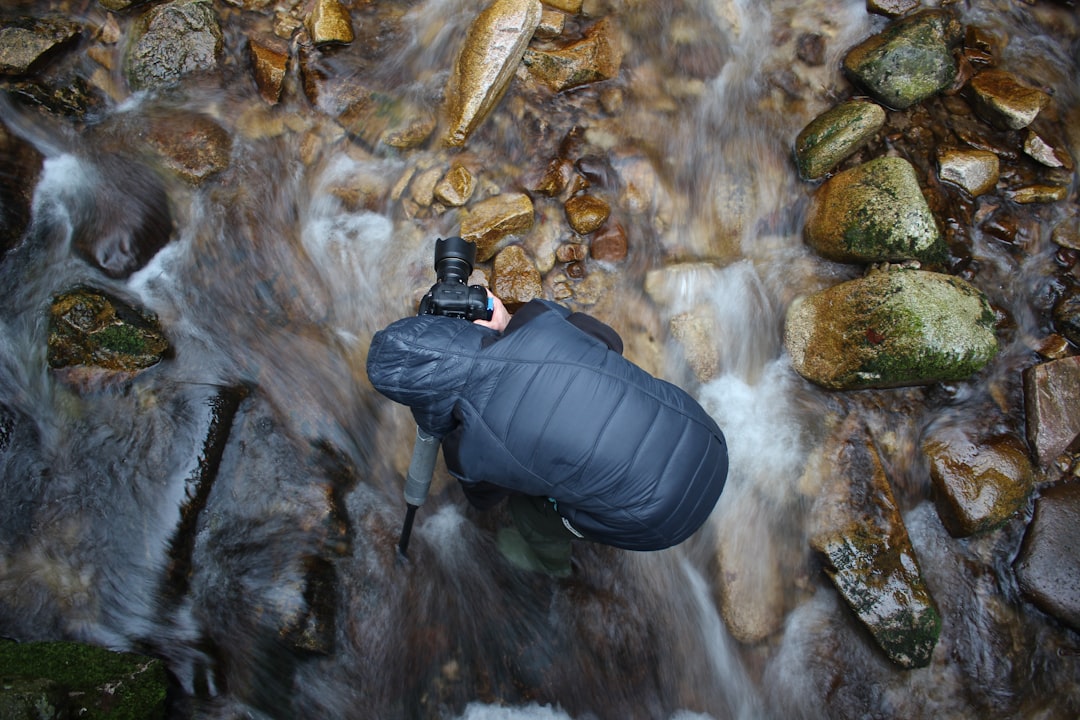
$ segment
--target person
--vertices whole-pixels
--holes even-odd
[[[531,300],[512,315],[489,290],[494,307],[491,320],[468,320],[437,315],[420,315],[399,320],[373,335],[366,368],[373,386],[386,397],[410,407],[419,428],[441,440],[445,464],[475,508],[491,509],[506,498],[513,525],[496,534],[499,551],[517,566],[561,577],[571,574],[572,542],[586,540],[630,550],[658,550],[683,542],[706,521],[724,488],[728,468],[726,440],[719,426],[687,392],[646,372],[622,356],[622,340],[612,328],[591,316],[543,299]]]

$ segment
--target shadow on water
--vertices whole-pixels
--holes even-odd
[[[624,202],[633,208],[631,254],[617,271],[598,263],[612,290],[586,309],[618,328],[634,361],[691,389],[725,430],[731,451],[730,481],[708,526],[681,547],[646,555],[581,545],[569,580],[522,575],[497,554],[493,536],[509,517],[470,509],[442,466],[414,529],[408,562],[394,552],[405,510],[400,490],[415,430],[408,412],[374,395],[363,368],[371,333],[408,313],[431,281],[432,239],[457,232],[460,212],[405,215],[393,187],[416,166],[446,161],[439,149],[379,154],[356,148],[303,100],[294,69],[281,117],[266,119],[246,75],[226,89],[197,88],[182,97],[141,93],[106,109],[79,134],[5,101],[0,118],[46,156],[25,238],[0,264],[0,634],[19,639],[76,639],[163,657],[177,685],[174,716],[208,718],[702,719],[916,717],[1066,717],[1076,709],[1076,641],[1020,602],[1008,565],[1024,530],[1020,519],[987,538],[955,543],[933,515],[925,469],[901,458],[893,469],[913,543],[946,620],[942,643],[953,655],[923,670],[901,671],[882,656],[824,577],[805,540],[826,417],[842,416],[854,403],[811,387],[791,370],[779,337],[786,308],[794,297],[855,275],[856,270],[819,260],[803,245],[800,228],[811,188],[796,178],[788,154],[793,135],[840,93],[834,69],[843,50],[880,25],[860,1],[609,3],[623,24],[629,85],[619,120],[604,118],[591,94],[553,96],[542,118],[514,116],[513,91],[467,152],[494,188],[515,191],[542,152],[580,142],[567,128],[593,126],[580,144],[605,156],[593,178],[604,188],[605,168],[647,167],[648,192]],[[173,357],[132,381],[71,387],[46,368],[47,309],[54,294],[78,285],[95,285],[156,314],[173,347]],[[474,6],[459,0],[406,3],[388,39],[325,55],[326,68],[402,89],[418,104],[436,104]],[[234,130],[228,169],[199,188],[115,149],[137,144],[142,127],[183,110],[210,114]],[[869,422],[894,437],[900,459],[925,424],[974,421],[994,377],[936,403],[920,391],[859,395]],[[1025,263],[985,242],[978,258],[1019,328],[998,374],[1016,368],[1024,335],[1039,335],[1030,297],[1044,284],[1050,249],[1036,249]],[[172,240],[130,278],[102,274],[79,255],[80,233],[125,236],[164,220],[153,211],[159,189],[167,198]],[[1075,58],[1033,25],[1013,27],[1015,62],[1037,56],[1066,103],[1076,105]],[[828,36],[828,59],[804,78],[805,96],[794,101],[783,89],[792,36],[806,30]],[[713,357],[691,357],[668,333],[685,317],[722,339]],[[765,640],[734,637],[721,613],[724,592],[737,592],[748,621],[777,627]],[[993,4],[974,4],[972,19],[1008,26]],[[24,3],[1,14],[31,13],[47,3]],[[735,563],[744,575],[721,590]]]

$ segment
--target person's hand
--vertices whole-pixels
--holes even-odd
[[[473,321],[474,323],[494,330],[500,333],[504,331],[510,319],[510,315],[501,300],[489,290],[487,290],[488,297],[492,300],[493,306],[493,311],[491,320],[486,320],[478,319]]]

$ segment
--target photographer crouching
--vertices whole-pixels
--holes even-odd
[[[631,550],[658,550],[683,542],[705,522],[723,490],[728,466],[725,437],[715,422],[691,396],[673,384],[656,378],[622,357],[622,341],[613,329],[596,319],[545,300],[532,300],[511,316],[500,300],[479,286],[467,286],[476,247],[458,237],[436,241],[435,266],[438,281],[421,302],[419,315],[397,321],[374,335],[367,360],[367,374],[378,392],[411,408],[418,427],[418,448],[425,437],[433,449],[440,440],[446,465],[474,506],[488,510],[506,498],[514,525],[499,531],[496,542],[503,555],[517,567],[561,577],[571,575],[572,541],[585,540]],[[407,485],[406,496],[412,512],[415,504]]]

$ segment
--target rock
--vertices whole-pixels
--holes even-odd
[[[826,44],[826,40],[824,36],[819,33],[801,33],[796,41],[796,56],[805,63],[813,67],[818,67],[824,64],[825,60]]]
[[[783,575],[775,571],[783,562],[766,523],[745,523],[733,515],[740,509],[736,507],[726,513],[717,524],[716,553],[717,571],[714,591],[724,623],[731,635],[740,643],[755,644],[768,638],[782,627],[784,610],[784,588]]]
[[[338,0],[316,0],[305,22],[305,26],[312,41],[316,46],[331,44],[350,44],[354,39],[353,29],[349,12]]]
[[[1052,314],[1055,326],[1069,341],[1080,346],[1080,291],[1076,288],[1069,288],[1054,305]]]
[[[500,298],[511,312],[533,299],[543,297],[542,277],[522,247],[518,245],[510,245],[499,252],[494,261],[492,277],[492,292]]]
[[[1045,490],[1036,501],[1033,517],[1028,527],[1014,568],[1021,591],[1033,604],[1075,630],[1080,631],[1080,555],[1075,551],[1080,541],[1080,483],[1072,480]]]
[[[223,37],[212,3],[207,0],[174,0],[151,8],[136,23],[125,66],[129,83],[134,90],[157,90],[172,86],[190,76],[219,74],[223,50]]]
[[[1065,200],[1068,196],[1068,188],[1064,186],[1039,184],[1020,187],[1007,192],[1007,196],[1013,201],[1019,204],[1046,203],[1059,202]]]
[[[850,389],[896,387],[966,379],[993,359],[998,349],[995,333],[995,316],[984,294],[961,278],[936,273],[903,269],[872,272],[862,278],[848,281],[808,296],[797,297],[788,308],[783,338],[796,372],[809,380],[830,389]]]
[[[706,383],[716,377],[720,364],[720,355],[714,335],[716,324],[715,315],[708,306],[695,308],[693,311],[673,316],[670,322],[670,334],[677,341],[688,364],[700,382]]]
[[[593,259],[602,262],[619,262],[626,258],[628,251],[628,242],[626,232],[622,224],[617,222],[607,223],[594,233],[590,240],[590,253]]]
[[[610,214],[610,208],[606,201],[594,195],[588,194],[583,194],[569,198],[564,205],[565,212],[568,222],[575,232],[581,235],[586,235],[595,231],[605,222]]]
[[[623,50],[616,26],[610,18],[604,18],[586,30],[582,39],[557,50],[528,49],[523,56],[523,61],[530,73],[556,93],[585,85],[617,77],[621,66]]]
[[[556,248],[556,260],[563,263],[580,262],[586,259],[589,251],[587,246],[582,243],[565,243]]]
[[[974,438],[964,428],[933,432],[923,443],[922,449],[929,461],[931,478],[935,487],[940,518],[953,537],[965,537],[992,530],[1002,525],[1025,505],[1034,483],[1034,474],[1024,443],[1013,435],[1002,435],[985,439]]]
[[[1063,142],[1056,140],[1051,140],[1029,127],[1025,129],[1023,151],[1030,157],[1046,167],[1057,168],[1063,168],[1071,173],[1074,169],[1075,165],[1070,153]]]
[[[1063,247],[1075,250],[1080,250],[1080,215],[1066,218],[1054,226],[1051,237],[1053,242]]]
[[[46,59],[52,52],[77,38],[83,29],[77,24],[63,19],[34,19],[29,18],[7,22],[0,27],[0,75],[14,76],[25,75]]]
[[[1028,442],[1035,455],[1036,462],[1043,467],[1048,466],[1067,450],[1080,432],[1080,356],[1072,356],[1028,367],[1023,373],[1024,401]]]
[[[866,8],[867,12],[888,17],[899,17],[913,10],[919,6],[919,0],[866,0]]]
[[[812,508],[809,541],[812,547],[823,554],[828,565],[826,571],[839,592],[891,661],[904,668],[924,667],[929,663],[941,629],[941,618],[926,586],[891,488],[872,438],[854,415],[850,415],[831,436],[824,450],[826,461],[833,469]]]
[[[466,204],[474,192],[476,183],[474,175],[464,166],[456,162],[436,185],[433,192],[436,199],[445,205],[452,207],[458,207]]]
[[[811,121],[797,136],[795,146],[796,159],[800,173],[804,179],[816,179],[822,177],[863,145],[881,128],[885,121],[885,112],[878,104],[863,100],[852,100],[836,106]]]
[[[249,37],[249,54],[254,78],[261,97],[270,105],[276,105],[280,99],[288,64],[288,49],[277,37]]]
[[[936,221],[922,193],[914,167],[906,159],[884,156],[837,174],[824,183],[815,193],[808,212],[805,233],[808,243],[822,256],[840,262],[862,262],[899,261],[913,259],[932,263],[943,257],[944,247]]]
[[[68,203],[73,250],[112,279],[123,279],[145,266],[170,240],[175,230],[167,192],[161,178],[146,165],[117,153],[112,153],[79,163],[82,182],[73,184]],[[123,199],[123,212],[112,211],[118,198]]]
[[[358,139],[373,151],[383,145],[399,149],[415,148],[426,141],[434,131],[437,124],[436,118],[424,108],[406,97],[384,92],[371,91],[355,86],[355,98],[337,115],[337,120],[350,136]]]
[[[571,15],[576,15],[582,11],[583,0],[544,0],[545,5]]]
[[[118,299],[99,291],[86,288],[78,288],[54,297],[50,311],[47,363],[55,370],[79,366],[113,375],[132,375],[159,363],[170,350],[169,343],[159,329],[155,318],[140,312]]]
[[[30,221],[33,193],[43,168],[44,157],[37,149],[9,131],[6,125],[0,121],[0,258],[20,241]]]
[[[549,163],[543,175],[533,189],[536,193],[551,197],[557,196],[565,190],[575,172],[574,165],[570,160],[563,158],[554,158]]]
[[[971,103],[978,114],[991,124],[1000,129],[1021,129],[1030,125],[1050,100],[1049,95],[1041,90],[1023,84],[1011,73],[997,69],[987,69],[973,76],[967,85]]]
[[[511,235],[524,233],[533,226],[534,210],[532,202],[524,193],[507,193],[486,199],[471,207],[461,220],[460,236],[465,240],[475,243],[477,247],[477,262],[485,262],[493,257],[500,242]]]
[[[937,152],[938,175],[942,180],[961,188],[971,196],[976,197],[994,189],[999,179],[999,158],[995,153],[985,150],[964,150],[940,147]]]
[[[542,7],[539,0],[495,0],[481,11],[467,32],[462,48],[451,73],[446,92],[446,111],[448,127],[444,136],[444,143],[451,147],[463,146],[471,134],[484,120],[504,94],[520,62],[527,45],[540,21]]]
[[[843,68],[855,84],[861,86],[874,98],[888,107],[903,110],[936,94],[950,86],[956,78],[958,67],[951,48],[960,41],[961,27],[949,12],[940,10],[927,10],[894,22],[883,31],[869,38],[850,50],[843,60]]]
[[[562,34],[565,28],[566,14],[562,12],[545,7],[542,12],[540,21],[534,33],[534,38],[544,40],[552,40]]]
[[[167,114],[158,114],[146,118],[145,140],[162,158],[165,166],[187,182],[196,186],[228,168],[231,161],[232,139],[228,131],[208,115],[183,111],[174,111]]]

